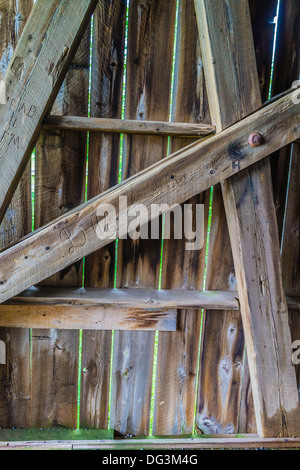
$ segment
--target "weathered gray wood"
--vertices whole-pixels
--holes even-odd
[[[203,291],[179,289],[160,290],[150,289],[114,289],[92,288],[83,288],[77,289],[61,287],[56,288],[48,287],[34,287],[25,291],[19,296],[13,298],[0,305],[0,311],[1,313],[13,306],[25,307],[26,308],[41,306],[66,307],[72,308],[73,307],[84,309],[89,308],[108,310],[113,308],[126,310],[131,309],[148,310],[153,308],[164,309],[170,309],[175,308],[180,309],[239,310],[238,291]],[[300,296],[294,295],[286,297],[290,310],[299,310],[300,304]]]
[[[1,220],[25,168],[41,129],[42,121],[47,111],[49,112],[75,52],[82,33],[97,2],[96,0],[83,0],[79,3],[66,0],[40,0],[35,6],[20,39],[4,78],[7,98],[7,105],[1,106],[0,143],[1,182],[0,191],[0,220]]]
[[[32,234],[0,254],[0,303],[66,267],[97,249],[109,244],[113,240],[99,239],[95,231],[96,215],[97,208],[102,204],[110,204],[115,207],[120,221],[120,229],[115,237],[124,236],[129,228],[124,223],[128,208],[119,208],[119,196],[128,196],[129,205],[142,202],[150,210],[151,204],[168,204],[181,203],[258,161],[279,148],[297,139],[300,135],[300,130],[298,105],[293,102],[294,91],[263,108],[217,135],[201,143],[195,143],[155,164],[117,186],[68,213]],[[254,149],[248,143],[249,136],[253,129],[258,129],[265,138],[265,144]],[[150,220],[151,214],[149,210],[144,215],[142,222]]]
[[[44,310],[32,314],[32,334],[31,385],[32,395],[30,427],[52,427],[58,426],[76,427],[77,421],[79,342],[79,330],[55,329],[55,322],[44,322],[44,328],[37,317],[49,318],[46,306]],[[37,143],[35,153],[35,215],[34,221],[36,229],[47,223],[83,202],[85,195],[85,159],[87,144],[87,135],[83,132],[58,131],[43,131]],[[69,113],[81,115],[88,115],[89,79],[90,28],[88,26],[83,36],[52,109],[53,114]],[[68,268],[43,281],[43,286],[82,287],[83,261],[79,261]]]
[[[120,118],[122,111],[122,92],[125,46],[126,0],[104,0],[99,2],[93,17],[93,42],[92,40],[90,116],[100,118]],[[88,331],[84,330],[82,334],[82,361],[80,419],[80,426],[88,428],[107,428],[109,416],[111,364],[112,338],[112,331]],[[89,139],[87,198],[93,197],[118,183],[119,171],[120,135],[107,133],[90,132]],[[114,276],[116,252],[115,242],[113,242],[102,249],[96,251],[85,259],[85,268],[84,285],[88,288],[109,288],[114,286]]]
[[[287,306],[282,284],[280,256],[275,209],[273,201],[269,158],[223,183],[222,189],[232,247],[248,357],[258,431],[261,436],[292,436],[300,434],[299,405],[295,373],[291,360],[291,339],[288,322]],[[246,1],[219,2],[214,0],[196,0],[200,38],[208,87],[208,93],[213,121],[219,131],[229,126],[261,106],[261,98],[257,74],[248,4]],[[224,44],[227,51],[220,48],[220,43]],[[239,153],[239,147],[233,149]]]
[[[129,6],[128,29],[128,52],[126,74],[126,96],[124,117],[128,119],[158,121],[166,121],[169,115],[176,6],[176,1],[161,2],[160,0],[131,0]],[[114,344],[112,374],[111,415],[111,426],[123,435],[149,436],[150,426],[152,383],[155,341],[155,333],[131,332],[117,332],[114,337]],[[116,287],[147,288],[157,288],[159,283],[161,243],[160,239],[136,240],[119,240],[116,279]],[[168,140],[165,136],[126,135],[124,139],[122,178],[125,179],[167,156]]]
[[[50,115],[44,120],[43,127],[45,129],[80,130],[98,132],[106,132],[132,134],[159,135],[171,136],[175,135],[179,136],[198,137],[209,135],[215,133],[215,126],[207,124],[199,124],[167,122],[157,122],[133,120],[127,120],[103,118],[85,118],[69,116],[54,116]]]
[[[0,336],[6,347],[6,364],[0,366],[0,427],[24,427],[28,425],[30,417],[30,330],[16,329],[1,329]],[[17,241],[32,230],[31,207],[31,166],[29,162],[19,184],[0,227],[0,245],[2,249],[9,244]],[[0,78],[2,79],[13,53],[33,6],[33,0],[24,0],[20,3],[13,0],[0,1]],[[0,113],[3,108],[0,104]]]
[[[162,333],[158,334],[156,377],[154,394],[153,425],[152,431],[153,435],[187,435],[193,432],[194,424],[195,401],[197,386],[197,376],[199,345],[202,320],[201,310],[196,311],[189,308],[178,312],[177,332],[171,333]],[[198,123],[202,122],[209,123],[210,119],[200,47],[197,31],[194,4],[189,0],[179,0],[178,5],[177,36],[174,70],[174,81],[171,120],[177,122]],[[178,289],[182,289],[181,298],[190,293],[190,289],[202,290],[205,264],[206,242],[201,250],[190,251],[186,249],[186,241],[182,239],[177,240],[173,229],[170,240],[163,240],[163,248],[161,280],[162,289],[175,289],[175,297]],[[206,239],[210,193],[210,189],[185,202],[191,205],[192,209],[193,227],[197,225],[196,204],[204,204],[204,217],[203,238]],[[170,151],[174,152],[185,147],[188,143],[188,139],[173,137],[170,143]],[[183,215],[182,228],[187,219]],[[168,294],[173,297],[172,290]]]

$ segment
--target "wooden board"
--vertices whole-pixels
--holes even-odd
[[[115,450],[119,451],[132,450],[143,450],[147,451],[160,450],[172,451],[181,450],[244,449],[299,449],[300,445],[299,439],[275,438],[261,438],[251,434],[244,436],[239,435],[235,436],[209,437],[201,438],[173,438],[130,439],[121,440],[105,439],[97,439],[83,440],[93,434],[98,434],[94,431],[81,431],[77,441],[73,436],[72,440],[52,440],[44,441],[40,440],[9,441],[1,440],[0,445],[0,450],[104,450]],[[186,461],[182,456],[182,462],[189,461],[193,464],[197,464],[195,456],[187,456]],[[107,462],[104,458],[110,457],[103,457],[103,464]],[[6,430],[2,433],[6,437]],[[153,461],[150,455],[149,461]],[[168,461],[168,455],[165,460]],[[35,435],[38,436],[38,431]]]
[[[272,91],[272,96],[277,95],[292,86],[293,82],[299,80],[300,64],[300,36],[298,20],[300,13],[300,4],[298,0],[280,1],[278,21],[278,29],[276,45],[276,52],[274,62],[274,73]],[[273,156],[271,163],[274,189],[274,195],[280,240],[282,235],[284,220],[286,199],[291,151],[291,145],[283,148]]]
[[[55,330],[55,324],[49,322],[48,328],[40,329],[37,317],[32,325],[39,328],[32,331],[32,361],[31,384],[32,392],[31,427],[53,427],[64,426],[73,428],[77,426],[77,395],[79,348],[79,331],[61,330]],[[44,131],[41,135],[36,147],[35,217],[35,228],[44,225],[84,201],[85,185],[85,166],[87,138],[85,133],[55,132]],[[88,113],[89,56],[90,32],[88,28],[81,42],[53,108],[53,113],[68,113],[84,115]],[[54,276],[43,281],[43,286],[82,287],[82,259]],[[48,315],[47,308],[38,312],[38,316]],[[64,315],[61,311],[57,316]]]
[[[267,101],[269,97],[272,63],[275,28],[274,18],[277,12],[277,0],[250,0],[249,4],[251,17],[253,35],[256,59],[262,99],[263,103]],[[239,416],[239,420],[237,432],[257,432],[250,376],[246,349],[243,364],[242,381]]]
[[[299,232],[300,224],[299,220],[300,214],[300,193],[299,189],[300,167],[299,159],[300,153],[300,144],[297,143],[293,145],[289,176],[289,184],[286,207],[285,214],[285,220],[282,244],[283,282],[285,288],[290,295],[300,293],[300,263],[299,240]],[[300,324],[299,317],[300,309],[293,311],[290,310],[290,321],[292,338],[293,342],[300,340]],[[295,364],[297,375],[298,390],[300,390],[300,371],[299,364]],[[296,360],[299,359],[299,355],[297,355]],[[296,351],[298,348],[298,342],[297,344]]]
[[[25,168],[40,132],[42,120],[51,107],[70,64],[83,31],[97,2],[93,0],[83,0],[75,7],[74,3],[67,0],[42,0],[37,3],[29,20],[6,72],[4,80],[6,89],[7,105],[1,107],[0,145],[1,157],[0,220],[1,220]]]
[[[159,333],[153,428],[153,435],[179,435],[192,433],[194,424],[194,409],[197,381],[197,373],[201,318],[201,311],[189,310],[178,311],[178,327],[176,333],[167,334]],[[176,121],[209,123],[210,119],[204,84],[204,77],[193,2],[182,0],[179,4],[175,66],[173,98],[172,121]],[[205,254],[205,243],[201,250],[191,251],[186,250],[186,240],[174,240],[174,232],[171,240],[164,240],[162,264],[162,289],[183,289],[182,298],[194,292],[186,289],[202,290],[203,285]],[[205,233],[207,227],[209,199],[209,190],[207,192],[188,201],[193,207],[193,226],[203,222],[196,219],[196,204],[205,204]],[[175,152],[188,144],[187,139],[173,138],[171,142],[171,151]],[[175,295],[170,291],[170,296]]]
[[[199,309],[232,310],[239,310],[238,291],[204,291],[177,289],[166,290],[144,289],[120,289],[82,288],[78,289],[68,288],[56,288],[34,287],[27,290],[20,296],[12,299],[0,305],[0,309],[1,313],[11,306],[22,306],[27,308],[40,306],[69,307],[86,308],[111,309],[115,308],[123,310],[137,308],[143,310],[148,310],[152,308],[169,309]],[[300,300],[300,296],[295,295],[286,297],[290,310],[299,310]]]
[[[106,118],[88,118],[69,116],[47,116],[43,124],[43,129],[83,130],[90,131],[119,133],[132,134],[159,135],[171,136],[176,135],[183,137],[199,137],[209,135],[215,133],[215,127],[211,125],[207,124],[175,123],[171,122],[156,122]]]
[[[122,84],[124,61],[124,50],[126,14],[126,0],[110,0],[99,3],[94,15],[93,30],[93,35],[91,89],[91,116],[103,118],[120,118],[122,107]],[[81,388],[80,421],[82,427],[107,428],[109,417],[111,355],[112,335],[111,331],[84,331],[82,335],[82,365]],[[87,197],[93,197],[118,183],[120,142],[119,136],[108,133],[99,134],[92,132],[89,138],[88,183]],[[114,286],[115,252],[115,243],[111,243],[103,249],[98,251],[86,258],[84,286],[92,288],[110,288]],[[111,326],[118,326],[113,320]],[[115,312],[111,312],[111,320]]]
[[[126,77],[126,94],[125,119],[167,121],[169,116],[176,1],[162,2],[158,0],[146,1],[132,0],[129,7],[128,40],[128,55]],[[112,379],[111,426],[120,433],[141,436],[149,435],[152,380],[155,333],[116,332],[114,340]],[[161,240],[119,240],[117,276],[117,287],[157,288],[159,280]],[[123,180],[167,156],[167,139],[163,137],[137,136],[126,136],[124,143],[123,166]]]
[[[0,330],[0,337],[6,344],[6,365],[0,365],[0,427],[23,427],[28,425],[30,413],[30,331],[25,329],[12,329],[6,328]],[[18,240],[29,233],[32,229],[31,218],[31,168],[29,162],[0,227],[1,238],[0,245],[2,249],[7,245]],[[21,2],[9,1],[1,2],[0,11],[1,18],[0,31],[0,79],[2,79],[32,8],[33,0],[25,0]],[[4,105],[0,105],[1,112]]]
[[[258,432],[263,436],[293,436],[299,434],[299,404],[294,370],[290,360],[291,340],[288,323],[287,306],[282,286],[280,256],[275,209],[273,201],[269,158],[223,183],[222,190],[232,247],[247,350]],[[232,124],[261,106],[261,100],[255,60],[249,11],[247,2],[224,2],[221,9],[219,2],[196,1],[201,42],[208,87],[208,93],[213,121],[219,130]],[[219,49],[220,42],[224,43],[228,49],[228,55]],[[224,24],[224,28],[220,29],[220,21]],[[224,17],[228,20],[225,26]],[[278,318],[278,310],[282,314]],[[228,109],[233,110],[229,115]]]
[[[97,337],[96,332],[100,330],[105,331],[109,331],[113,330],[120,331],[176,331],[177,323],[177,309],[169,310],[158,308],[150,308],[142,310],[134,307],[125,309],[111,308],[104,308],[86,307],[82,308],[73,306],[69,307],[64,306],[38,305],[27,307],[15,305],[14,306],[6,307],[0,318],[0,326],[24,328],[43,329],[74,330],[92,330],[82,335],[86,340],[92,335],[91,331],[93,331],[93,338]],[[83,367],[85,375],[88,371],[87,367]],[[73,336],[77,338],[78,333]]]
[[[300,129],[298,117],[298,105],[293,102],[294,90],[290,92],[222,132],[201,143],[195,143],[153,165],[149,168],[130,178],[121,184],[62,216],[11,247],[4,252],[0,252],[0,303],[77,261],[96,250],[111,243],[112,240],[97,236],[98,220],[95,216],[100,204],[109,204],[116,208],[121,228],[114,234],[114,238],[123,237],[128,232],[127,219],[128,207],[119,207],[119,196],[128,197],[129,204],[142,203],[148,210],[142,214],[141,223],[146,223],[151,217],[151,204],[179,204],[259,161],[282,146],[294,141],[300,136]],[[260,130],[265,139],[265,144],[253,149],[248,141],[253,128]]]

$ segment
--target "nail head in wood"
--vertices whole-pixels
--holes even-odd
[[[264,139],[262,135],[258,133],[251,133],[249,137],[249,143],[251,147],[255,148],[260,146],[264,143]]]

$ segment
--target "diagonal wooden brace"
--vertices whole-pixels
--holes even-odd
[[[46,114],[50,110],[59,90],[85,28],[98,0],[81,0],[80,2],[72,0],[39,0],[27,22],[4,78],[7,104],[0,106],[0,222],[3,218],[7,207],[25,168],[41,130],[42,122]]]
[[[290,93],[209,139],[192,145],[172,155],[68,213],[44,227],[34,232],[16,244],[0,253],[0,303],[18,294],[27,288],[38,283],[98,249],[111,243],[112,239],[99,239],[95,230],[97,223],[96,211],[103,204],[111,204],[116,210],[119,221],[119,229],[116,234],[116,238],[126,234],[129,227],[124,223],[130,205],[137,203],[143,204],[149,209],[152,204],[179,204],[246,168],[275,151],[300,137],[299,106],[293,102],[293,92]],[[248,140],[253,129],[259,130],[265,139],[265,144],[255,148],[250,147]],[[119,196],[127,197],[128,207],[119,207]],[[143,214],[143,222],[151,219],[151,210]],[[239,152],[234,151],[238,148]]]

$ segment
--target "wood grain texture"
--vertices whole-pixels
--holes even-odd
[[[297,143],[293,145],[289,176],[289,186],[288,190],[285,214],[285,221],[283,233],[282,246],[283,285],[289,295],[300,294],[300,253],[299,249],[300,217],[300,193],[299,188],[300,166],[299,160],[300,152],[300,145]],[[300,324],[299,317],[300,309],[292,311],[289,305],[290,315],[290,321],[292,341],[299,341],[300,337]],[[298,388],[298,393],[300,389],[300,369],[298,364],[295,364],[296,369]]]
[[[284,1],[280,3],[278,22],[278,28],[274,66],[274,73],[272,91],[272,97],[291,87],[294,81],[299,80],[300,66],[300,36],[298,20],[300,13],[300,3],[296,0]],[[290,145],[281,149],[273,156],[271,162],[276,212],[280,239],[282,235],[284,220],[286,197],[288,185],[288,179],[291,151]]]
[[[0,318],[0,326],[10,327],[41,329],[76,330],[111,331],[111,330],[122,331],[176,331],[177,321],[177,310],[166,310],[158,308],[150,308],[142,310],[136,307],[126,308],[128,309],[89,307],[61,306],[45,305],[37,305],[21,306],[15,305],[5,308]],[[88,372],[88,368],[83,367],[85,375]],[[94,333],[91,340],[96,337]]]
[[[130,2],[129,11],[128,42],[128,56],[126,76],[126,91],[125,118],[138,120],[167,121],[169,117],[173,49],[176,5],[176,1],[162,2],[158,0],[148,1],[135,0]],[[114,346],[112,378],[111,426],[120,433],[141,436],[149,435],[152,379],[155,333],[137,333],[117,332],[114,338]],[[159,281],[160,258],[161,244],[160,240],[128,240],[119,241],[118,256],[117,287],[157,288]],[[167,156],[167,138],[153,136],[126,136],[124,143],[123,166],[123,180]]]
[[[15,189],[21,177],[40,132],[42,120],[54,101],[73,57],[84,29],[96,4],[96,0],[84,0],[78,5],[66,0],[41,0],[35,7],[11,60],[4,78],[8,104],[1,109],[0,143],[1,161],[0,218],[1,221]]]
[[[99,3],[94,15],[91,84],[91,118],[111,119],[121,117],[122,103],[122,85],[124,62],[125,25],[126,15],[126,0],[109,0]],[[82,373],[80,418],[82,427],[103,428],[108,427],[111,356],[112,335],[111,331],[84,331],[82,337]],[[91,132],[89,140],[88,185],[88,198],[93,197],[118,183],[120,143],[120,136],[109,133]],[[98,251],[86,258],[84,283],[87,288],[110,288],[114,286],[115,252],[115,242]]]
[[[224,311],[220,318],[219,311],[205,311],[203,322],[203,329],[200,359],[200,372],[198,394],[198,414],[196,420],[197,428],[203,433],[237,432],[240,418],[239,407],[240,409],[242,383],[244,379],[243,367],[244,351],[244,339],[241,316],[236,312]],[[213,194],[212,216],[208,257],[207,264],[206,289],[225,289],[229,291],[236,290],[236,280],[229,235],[222,194],[220,186],[215,186]],[[259,68],[261,89],[265,91],[268,87],[268,78],[266,70],[268,63],[267,53],[271,52],[269,66],[272,58],[272,49],[267,42],[270,31],[270,25],[265,25],[265,16],[260,13],[271,6],[261,2],[258,6],[254,1],[250,2],[251,10],[255,22],[264,25],[264,29],[260,28],[258,36],[260,40],[264,39],[265,55],[261,53],[261,49],[256,46],[256,55]],[[232,22],[231,13],[221,6],[223,14]],[[229,120],[233,109],[229,105],[226,111]],[[207,367],[207,364],[215,364],[215,367]],[[214,58],[217,64],[219,59]],[[218,93],[223,93],[222,88]],[[231,42],[227,47],[231,48]]]
[[[0,329],[0,336],[6,346],[6,365],[0,365],[0,427],[23,427],[28,425],[30,414],[30,333],[28,329],[7,329]],[[0,227],[1,240],[0,245],[2,249],[9,244],[17,241],[31,231],[31,171],[30,164],[28,164]],[[11,1],[0,2],[0,13],[1,17],[0,30],[0,79],[3,78],[14,50],[16,47],[33,5],[33,0],[25,0],[21,2]],[[0,112],[3,112],[3,105],[0,105]]]
[[[239,449],[295,449],[299,448],[299,439],[286,439],[275,438],[263,439],[252,435],[246,437],[198,438],[158,439],[160,438],[151,439],[101,440],[103,439],[91,440],[76,440],[29,441],[21,441],[17,442],[3,441],[0,442],[0,450],[77,450],[145,450],[149,451],[154,450],[186,450]]]
[[[34,287],[27,290],[19,297],[15,297],[4,303],[0,307],[1,312],[4,312],[6,307],[15,306],[33,307],[36,306],[77,307],[82,308],[88,307],[108,309],[116,308],[121,309],[136,308],[144,310],[154,308],[167,309],[171,308],[190,309],[239,310],[238,292],[232,291],[205,291],[178,289],[161,290],[141,289],[114,289],[92,288],[82,288],[78,289],[61,287],[55,288],[49,287]],[[300,296],[294,295],[286,297],[290,310],[299,310],[300,302]]]
[[[142,225],[151,219],[151,205],[164,203],[170,206],[175,203],[179,204],[259,161],[282,146],[294,141],[300,136],[300,126],[298,120],[298,106],[293,103],[293,91],[292,91],[217,135],[210,138],[204,142],[192,144],[187,148],[167,157],[117,186],[64,215],[40,229],[0,254],[0,301],[1,303],[44,279],[76,262],[96,250],[111,243],[112,240],[97,235],[98,221],[96,214],[101,204],[111,204],[116,210],[121,225],[114,237],[124,237],[128,230],[127,221],[128,207],[119,206],[119,196],[128,197],[129,204],[140,203],[145,205],[148,213],[143,214],[141,220]],[[255,149],[249,146],[248,139],[254,128],[259,129],[265,138],[265,144]]]
[[[277,10],[277,1],[269,0],[250,0],[249,4],[251,17],[253,35],[256,59],[261,91],[262,101],[266,102],[269,97],[270,82],[271,76],[275,26],[274,20]],[[245,355],[243,363],[242,383],[240,405],[238,432],[257,432],[251,383],[247,355],[245,350]]]
[[[197,372],[201,319],[201,311],[189,310],[181,310],[178,314],[178,327],[175,333],[167,334],[159,333],[153,428],[153,435],[180,435],[192,433],[194,422],[194,409],[197,381]],[[202,122],[209,123],[210,119],[204,83],[204,77],[193,2],[182,0],[179,4],[179,15],[178,19],[173,98],[172,121],[196,123]],[[205,255],[205,244],[200,251],[188,251],[185,246],[186,240],[174,240],[174,232],[170,240],[164,240],[162,266],[162,289],[182,289],[182,297],[190,295],[189,289],[201,290],[203,286]],[[193,206],[193,227],[200,223],[196,218],[196,204],[205,204],[205,226],[203,230],[206,234],[208,216],[209,196],[209,191],[186,202]],[[171,149],[174,153],[188,144],[187,139],[173,138],[171,142]]]
[[[258,432],[263,436],[293,436],[299,434],[299,405],[295,373],[290,357],[291,339],[288,323],[287,306],[282,284],[280,253],[274,203],[273,201],[269,158],[223,183],[222,189],[233,254],[247,350]],[[208,92],[213,121],[219,130],[261,107],[261,100],[255,60],[250,18],[247,2],[223,2],[223,13],[218,2],[197,1],[199,28],[205,69],[209,83]],[[230,60],[221,60],[226,56],[218,45],[222,40],[230,49]],[[229,105],[234,111],[231,116],[228,112]],[[218,65],[213,67],[212,57]],[[220,31],[220,20],[224,26]],[[227,23],[221,20],[227,17]]]
[[[63,330],[54,330],[55,325],[50,323],[42,329],[36,317],[34,326],[39,327],[32,330],[32,398],[31,427],[56,427],[63,426],[75,428],[77,424],[77,392],[79,349],[79,331]],[[85,133],[53,132],[44,131],[41,135],[36,147],[35,215],[35,227],[49,223],[52,219],[61,215],[84,201],[85,165],[86,156],[87,138]],[[90,30],[88,27],[83,37],[54,105],[53,113],[88,114],[89,59]],[[82,287],[82,259],[52,277],[43,281],[43,286]],[[37,314],[48,316],[47,307]]]
[[[215,127],[208,124],[193,124],[189,123],[157,122],[103,118],[88,118],[69,116],[66,117],[62,116],[57,117],[49,115],[44,121],[43,128],[50,129],[81,130],[89,131],[106,132],[132,134],[159,135],[163,135],[168,136],[177,135],[181,137],[197,137],[206,136],[214,133]]]

